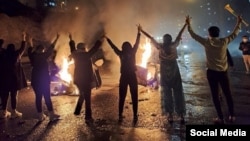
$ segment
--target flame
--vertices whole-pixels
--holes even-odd
[[[146,38],[145,42],[142,46],[142,47],[144,51],[142,55],[141,63],[140,66],[144,68],[147,68],[147,65],[152,52],[152,48],[151,46],[150,39]],[[153,77],[152,73],[148,70],[147,76],[147,80],[151,79]]]
[[[73,81],[72,75],[70,74],[68,70],[69,70],[69,66],[75,62],[73,60],[69,61],[66,57],[63,57],[61,69],[58,74],[59,74],[59,76],[61,79],[62,80],[68,84],[66,85],[70,85]]]
[[[151,44],[149,39],[147,37],[145,42],[142,46],[142,47],[144,51],[142,55],[142,60],[140,66],[144,68],[147,68],[147,64],[149,59],[151,55],[151,51],[152,53],[151,48]]]
[[[148,72],[147,76],[147,80],[151,79],[153,77],[151,72]]]

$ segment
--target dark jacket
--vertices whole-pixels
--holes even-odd
[[[110,39],[107,39],[107,40],[111,47],[118,56],[119,56],[121,64],[120,71],[120,73],[128,74],[133,73],[136,71],[136,53],[138,49],[139,45],[140,38],[140,34],[137,34],[137,38],[135,43],[133,47],[130,51],[126,52],[119,50],[113,43]]]
[[[50,83],[50,79],[49,68],[48,59],[52,54],[55,46],[53,43],[46,51],[42,53],[38,53],[32,50],[34,49],[31,47],[28,48],[28,54],[32,67],[31,81],[31,85],[37,87],[41,87],[45,86],[47,87]]]
[[[228,49],[227,48],[227,53],[228,65],[231,67],[235,66],[234,65],[233,59]]]
[[[250,55],[250,42],[246,42],[246,43],[241,42],[239,46],[239,50],[241,50],[243,55]]]
[[[93,76],[93,71],[91,57],[95,54],[93,53],[97,52],[102,43],[100,40],[97,40],[95,44],[88,52],[84,52],[76,50],[75,45],[75,43],[72,39],[69,44],[70,44],[71,53],[70,58],[73,58],[74,60],[75,67],[74,72],[74,82],[80,90],[84,88],[90,84],[91,84]]]
[[[1,54],[1,77],[0,84],[1,90],[10,91],[14,91],[19,90],[23,88],[27,87],[27,83],[25,75],[23,69],[21,65],[21,58],[25,50],[25,41],[22,41],[21,46],[18,50],[9,52],[11,51],[4,50]]]

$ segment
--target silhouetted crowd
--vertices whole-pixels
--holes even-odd
[[[91,106],[91,92],[92,88],[91,84],[94,74],[92,57],[102,45],[105,39],[120,60],[119,100],[118,103],[118,121],[122,122],[124,117],[123,114],[124,104],[127,93],[128,87],[132,98],[133,120],[135,125],[138,120],[138,84],[136,72],[137,71],[136,62],[136,55],[140,42],[141,33],[151,40],[154,47],[159,51],[160,71],[161,103],[162,113],[167,116],[169,123],[173,123],[175,113],[178,115],[180,123],[185,124],[186,107],[185,100],[185,96],[183,91],[182,80],[177,60],[177,48],[181,41],[183,32],[187,28],[192,38],[201,44],[205,48],[207,69],[207,78],[210,88],[214,105],[217,112],[217,116],[213,121],[218,124],[224,124],[225,118],[221,108],[219,94],[221,89],[226,99],[229,113],[228,119],[231,123],[235,121],[234,103],[233,101],[228,72],[229,66],[233,66],[233,62],[228,49],[228,44],[236,38],[239,32],[242,21],[241,16],[238,16],[238,20],[234,30],[230,35],[224,38],[220,38],[220,29],[216,26],[212,26],[208,28],[209,37],[205,38],[198,35],[194,32],[191,26],[191,17],[187,16],[184,24],[174,41],[169,33],[163,36],[163,43],[157,42],[150,34],[143,30],[141,25],[137,25],[137,35],[134,45],[127,41],[123,42],[120,50],[106,34],[100,35],[100,39],[97,39],[92,48],[87,50],[85,43],[81,42],[76,44],[71,34],[69,34],[69,42],[70,52],[69,59],[73,59],[75,64],[73,80],[79,91],[79,97],[73,113],[76,115],[81,115],[82,106],[85,100],[85,122],[93,122]],[[53,54],[55,46],[60,36],[59,33],[48,48],[41,44],[36,46],[33,45],[33,40],[31,36],[26,37],[26,33],[22,33],[21,46],[18,50],[13,44],[8,44],[6,49],[3,48],[4,39],[0,40],[1,51],[0,58],[0,90],[2,106],[0,118],[5,118],[9,117],[13,118],[22,117],[22,113],[17,110],[18,91],[27,87],[27,83],[21,63],[21,58],[27,48],[30,61],[32,68],[31,79],[31,83],[35,96],[35,104],[37,111],[39,121],[44,121],[48,115],[51,121],[60,119],[60,115],[55,113],[51,99],[50,84],[50,76],[48,58]],[[246,66],[247,74],[249,70],[250,63],[249,59],[250,43],[244,39],[249,37],[244,35],[243,41],[240,45],[239,49],[243,51],[243,55]],[[42,101],[43,97],[49,114],[45,115],[42,106]],[[9,95],[11,99],[11,108],[8,112],[7,107]]]

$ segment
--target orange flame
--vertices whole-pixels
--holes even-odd
[[[150,39],[146,38],[145,42],[142,46],[142,47],[144,51],[142,55],[142,58],[140,66],[144,68],[147,68],[147,65],[150,58],[151,57],[152,49],[150,41]],[[152,73],[148,71],[147,76],[147,80],[151,79],[153,77]]]
[[[64,57],[63,57],[61,69],[59,73],[59,77],[68,84],[72,83],[73,77],[72,79],[72,75],[68,72],[69,68],[70,65],[74,63],[72,59],[72,61],[68,61],[68,59],[67,59]]]

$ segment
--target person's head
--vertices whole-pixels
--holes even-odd
[[[208,28],[209,36],[212,37],[219,37],[220,31],[220,29],[216,26],[212,26]]]
[[[242,42],[246,43],[247,41],[248,43],[249,37],[247,35],[243,35],[245,36],[242,36]]]
[[[78,43],[77,46],[77,50],[83,51],[86,52],[85,43]]]
[[[35,48],[35,50],[37,53],[41,53],[45,52],[45,46],[41,44],[39,45]]]
[[[165,34],[163,37],[163,44],[170,44],[172,41],[172,36],[169,34]]]
[[[15,45],[13,44],[8,44],[7,47],[6,51],[9,52],[14,52],[15,50]]]
[[[169,47],[169,46],[172,42],[172,36],[169,34],[165,34],[163,37],[163,46],[165,47]]]
[[[125,42],[123,42],[122,47],[122,51],[127,52],[128,52],[132,49],[132,45],[127,41]]]

